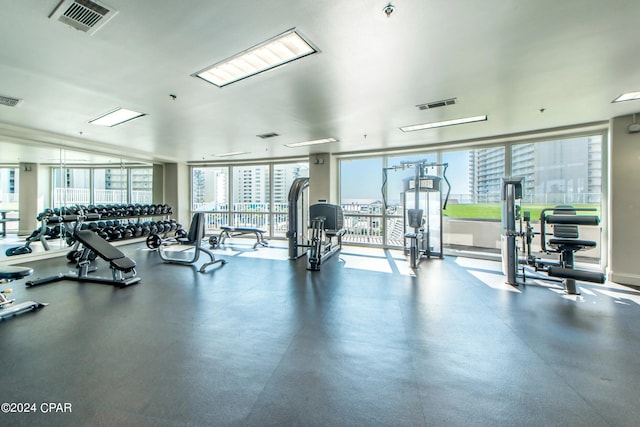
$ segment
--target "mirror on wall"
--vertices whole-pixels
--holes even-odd
[[[7,263],[14,259],[19,262],[39,254],[69,251],[74,240],[70,239],[71,225],[48,223],[46,218],[52,215],[64,213],[80,206],[134,203],[152,203],[152,165],[96,153],[77,151],[59,147],[34,144],[8,142],[0,140],[0,218],[2,227],[0,231],[0,261]]]

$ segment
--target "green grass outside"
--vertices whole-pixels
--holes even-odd
[[[501,216],[502,204],[497,203],[495,204],[448,204],[446,210],[443,211],[443,215],[450,218],[477,219],[493,219],[500,220]],[[531,220],[538,220],[542,209],[551,208],[554,205],[522,204],[522,211],[530,211]],[[573,204],[574,208],[595,208],[597,211],[589,212],[578,212],[578,214],[596,215],[600,216],[600,205],[591,204]]]

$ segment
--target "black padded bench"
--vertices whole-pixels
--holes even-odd
[[[110,268],[126,273],[133,272],[136,266],[135,261],[127,257],[120,250],[92,231],[88,230],[81,230],[76,233],[77,240],[81,242],[85,247],[95,252],[101,258],[110,263]]]
[[[226,238],[230,238],[248,234],[254,234],[256,238],[256,243],[254,243],[253,248],[254,250],[259,245],[266,247],[268,243],[264,238],[264,233],[266,233],[266,230],[252,227],[241,227],[225,226],[221,226],[221,232],[219,236],[217,244],[211,246],[219,246],[223,244]]]
[[[124,253],[101,237],[94,232],[89,230],[79,230],[73,235],[83,246],[82,252],[77,262],[77,273],[61,274],[47,278],[39,279],[25,283],[28,287],[65,280],[83,281],[96,283],[109,284],[123,287],[140,282],[140,278],[136,277],[136,273],[135,269],[136,265],[135,261],[130,258],[126,257]],[[95,254],[99,257],[108,262],[112,273],[112,278],[108,278],[96,276],[89,276],[90,272],[95,271],[95,267],[90,267],[91,253]]]

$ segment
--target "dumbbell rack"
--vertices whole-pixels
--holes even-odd
[[[61,217],[68,214],[77,215],[95,214],[99,215],[100,220],[81,224],[81,229],[89,229],[97,233],[107,241],[116,241],[158,234],[165,236],[167,232],[181,229],[183,227],[170,217],[173,211],[171,206],[165,204],[157,205],[92,205],[86,206],[80,205],[53,209],[49,208],[40,213],[37,218],[42,225],[29,236],[25,245],[8,250],[6,255],[16,255],[31,252],[30,243],[40,240],[45,251],[51,250],[46,240],[67,235],[66,242],[71,247],[75,242],[73,235],[75,224],[66,229]],[[161,221],[151,221],[155,217],[162,217]],[[48,227],[52,224],[56,224],[55,230]]]

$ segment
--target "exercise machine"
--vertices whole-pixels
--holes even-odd
[[[344,220],[342,209],[339,205],[324,203],[317,203],[309,206],[309,215],[311,218],[311,239],[307,253],[307,270],[319,271],[322,263],[327,259],[342,249],[342,237],[347,231],[343,228]]]
[[[198,212],[193,215],[188,234],[186,237],[178,237],[172,242],[168,242],[162,245],[158,249],[158,253],[160,257],[164,262],[178,264],[189,265],[193,264],[198,260],[201,253],[203,253],[210,257],[210,261],[204,264],[199,268],[199,272],[204,273],[207,267],[219,263],[222,265],[226,264],[226,260],[220,259],[216,260],[214,254],[210,251],[202,246],[205,233],[205,218],[204,213]],[[189,256],[183,256],[188,252],[192,254]],[[181,247],[181,250],[177,250],[176,247]],[[174,250],[166,250],[171,247]]]
[[[308,215],[309,207],[309,177],[302,177],[294,180],[290,188],[288,198],[288,229],[286,236],[288,239],[288,259],[295,260],[305,255],[310,243],[308,238],[307,229],[309,225]]]
[[[385,208],[387,208],[386,195],[386,187],[388,176],[388,171],[402,171],[413,169],[413,174],[403,179],[403,189],[401,196],[403,211],[404,230],[403,245],[406,254],[409,258],[410,267],[415,269],[422,258],[443,258],[443,212],[446,208],[451,190],[451,186],[446,175],[448,163],[430,162],[426,160],[400,162],[402,163],[383,169],[384,180],[382,192]],[[442,181],[446,182],[447,188],[446,195],[443,199]]]
[[[288,256],[290,260],[295,260],[307,254],[307,260],[306,269],[313,271],[318,271],[323,262],[342,249],[342,238],[346,232],[344,228],[344,216],[341,206],[322,202],[309,204],[309,177],[296,178],[290,188],[288,199],[288,230],[286,234],[288,241]]]
[[[41,308],[48,304],[34,301],[28,301],[16,304],[14,299],[10,299],[6,297],[6,294],[10,293],[11,289],[7,289],[0,292],[0,320],[4,319]],[[3,283],[7,283],[27,277],[33,273],[33,269],[27,267],[11,266],[0,266],[0,279]]]
[[[77,272],[72,272],[26,282],[26,287],[31,287],[66,280],[97,283],[113,285],[123,287],[138,283],[141,279],[136,276],[136,263],[117,248],[101,237],[96,232],[89,230],[80,230],[75,233],[75,237],[82,246],[82,251],[76,262],[76,266]],[[92,253],[109,263],[112,274],[112,278],[89,275],[89,273],[96,271],[96,267],[90,265],[92,256]]]
[[[507,277],[506,283],[515,286],[526,283],[525,265],[531,267],[536,271],[546,272],[548,277],[535,276],[535,279],[547,280],[561,282],[567,294],[579,294],[576,281],[583,281],[601,284],[605,282],[605,274],[598,272],[575,269],[575,252],[593,248],[597,245],[595,241],[580,239],[579,226],[597,226],[600,222],[598,215],[577,215],[578,212],[594,212],[595,208],[581,208],[565,205],[542,209],[540,215],[540,242],[541,252],[545,254],[558,254],[559,258],[557,262],[548,261],[532,255],[532,243],[535,233],[531,224],[530,212],[522,211],[520,202],[523,197],[523,178],[503,178],[501,195],[502,201],[501,239],[503,273]],[[522,241],[522,258],[518,246],[518,238]],[[552,232],[548,232],[548,226],[552,227]]]

